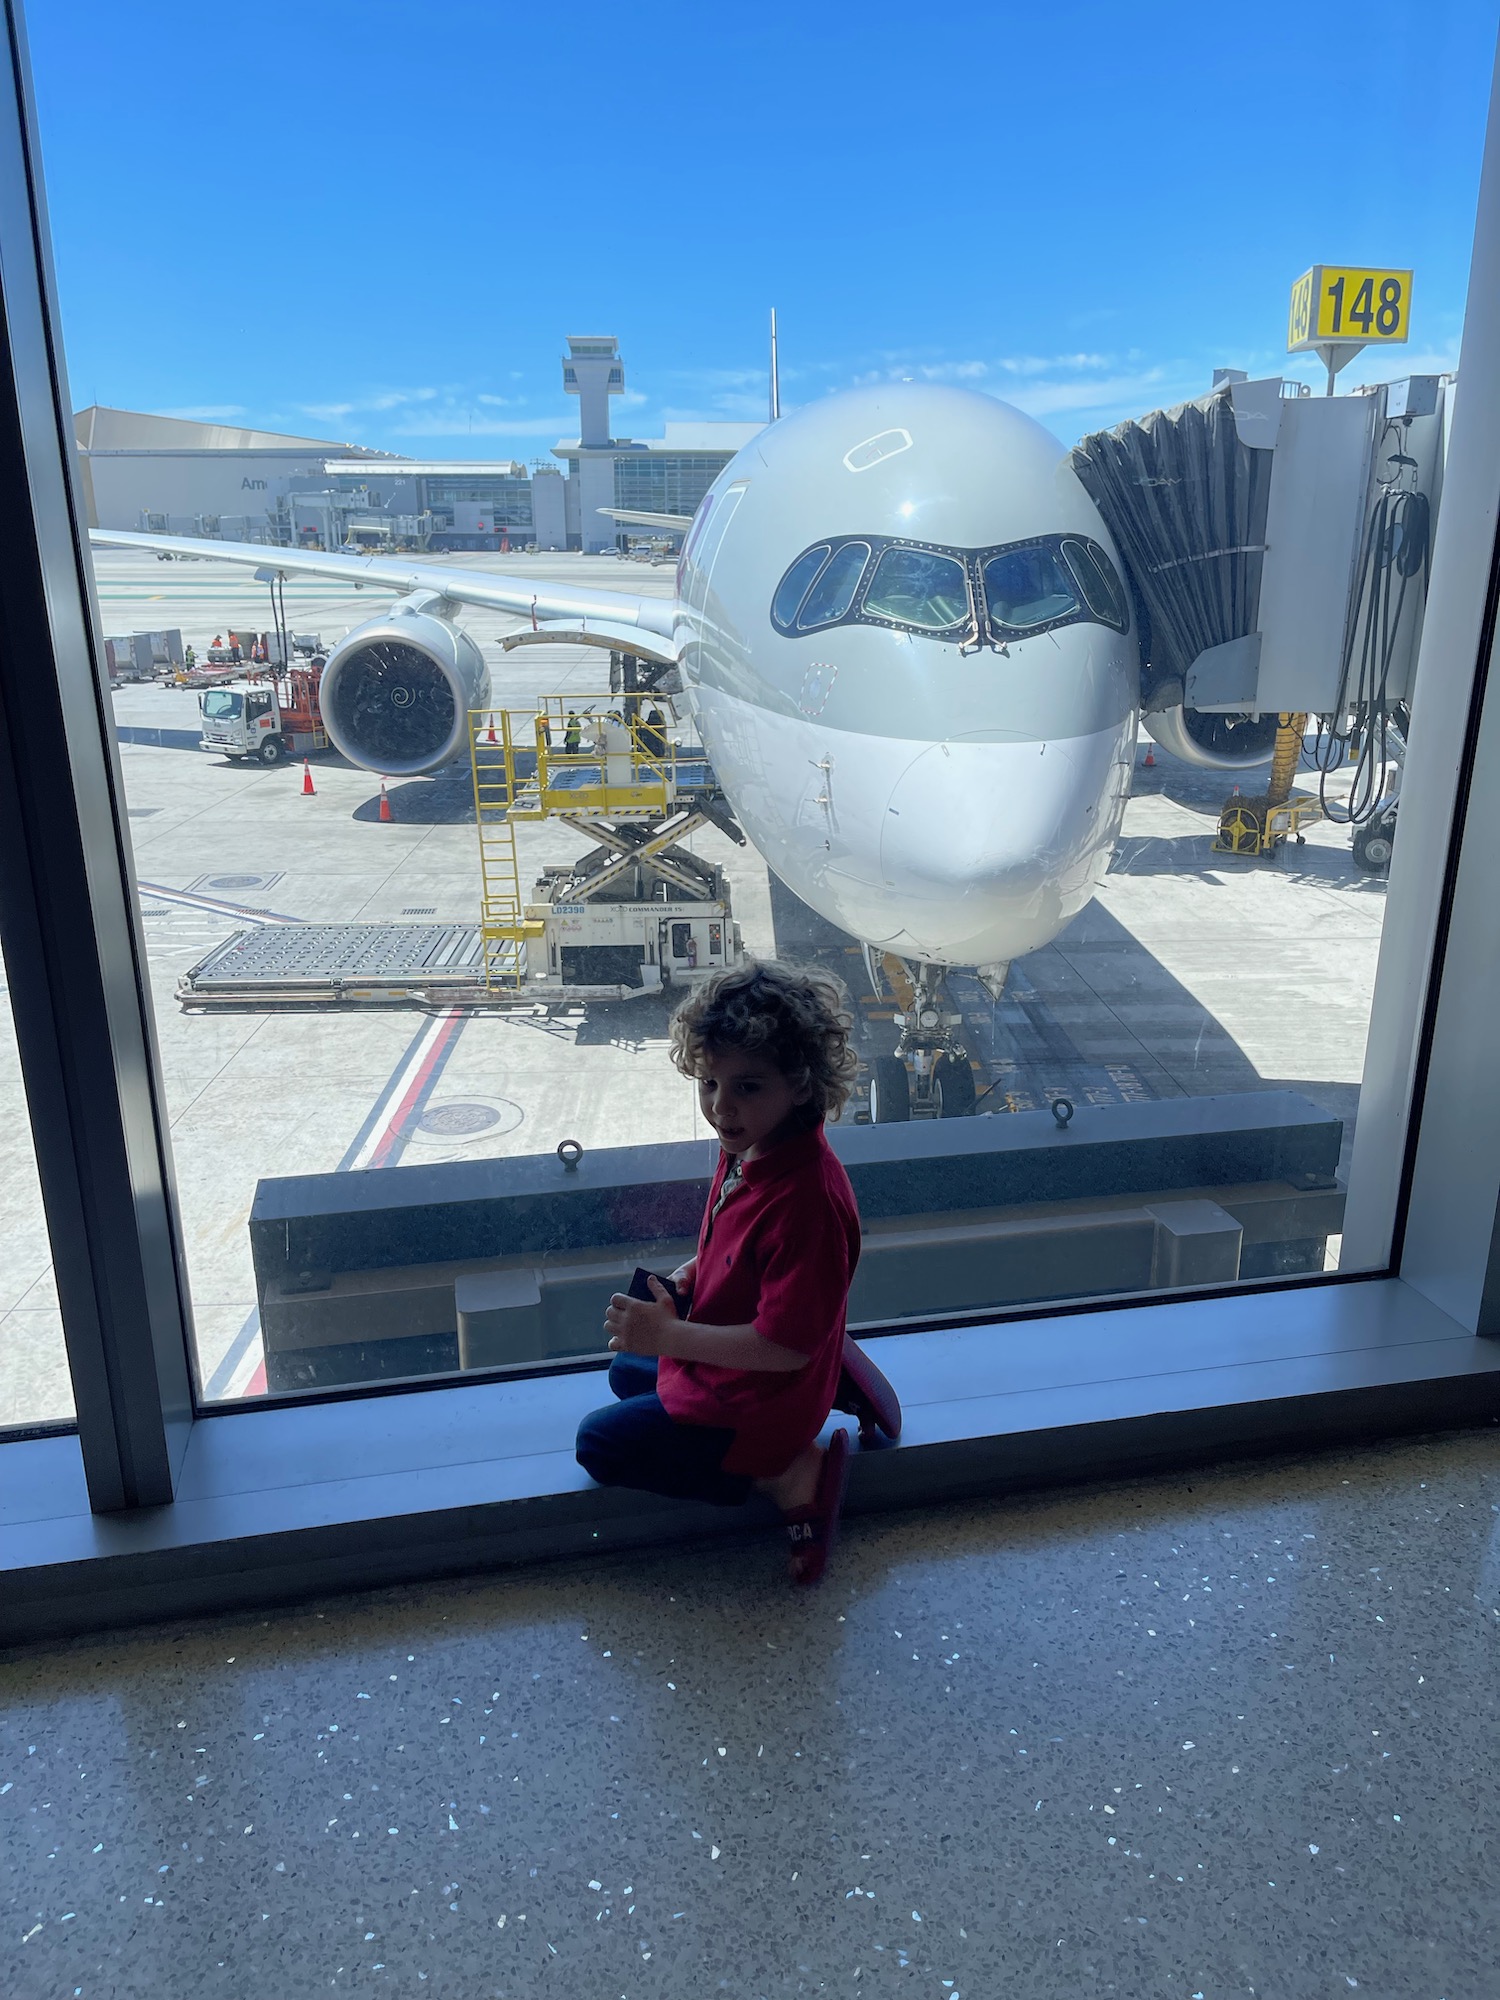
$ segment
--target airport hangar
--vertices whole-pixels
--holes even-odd
[[[609,553],[625,545],[631,530],[600,509],[690,515],[723,467],[759,430],[759,424],[668,422],[660,439],[613,438],[609,400],[624,393],[624,366],[614,336],[569,336],[562,387],[580,400],[579,437],[558,441],[550,461],[418,460],[329,440],[92,406],[74,418],[89,526],[280,546],[485,550],[534,548]]]

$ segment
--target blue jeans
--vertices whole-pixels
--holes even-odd
[[[577,1462],[600,1484],[623,1486],[673,1497],[699,1499],[725,1507],[744,1503],[753,1484],[748,1476],[723,1472],[722,1461],[736,1437],[732,1429],[677,1422],[666,1412],[656,1392],[657,1364],[655,1357],[619,1354],[612,1360],[608,1380],[617,1402],[589,1413],[579,1426],[576,1449]]]

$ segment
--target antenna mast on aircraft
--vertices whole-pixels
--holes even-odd
[[[778,345],[776,308],[770,309],[770,421],[774,423],[780,415]]]

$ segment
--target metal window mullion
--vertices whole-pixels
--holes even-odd
[[[1500,1041],[1495,1032],[1495,997],[1500,988],[1500,931],[1495,923],[1494,800],[1500,780],[1500,678],[1491,671],[1500,601],[1500,62],[1497,58],[1492,83],[1458,376],[1413,697],[1411,734],[1401,783],[1399,832],[1391,865],[1349,1180],[1342,1262],[1347,1269],[1378,1269],[1391,1260],[1402,1279],[1465,1327],[1479,1329],[1490,1277],[1500,1183]]]
[[[72,418],[55,319],[49,243],[39,177],[24,35],[15,1],[5,0],[9,76],[0,82],[0,547],[0,925],[92,1506],[101,1510],[167,1502],[192,1418],[187,1311],[166,1147],[156,1099],[154,1042],[134,907],[118,757],[107,728],[96,665],[97,627],[73,484]]]

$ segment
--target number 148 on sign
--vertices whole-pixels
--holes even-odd
[[[1412,271],[1347,267],[1315,266],[1296,281],[1292,291],[1288,333],[1288,350],[1308,349],[1324,342],[1403,342],[1408,339]]]

